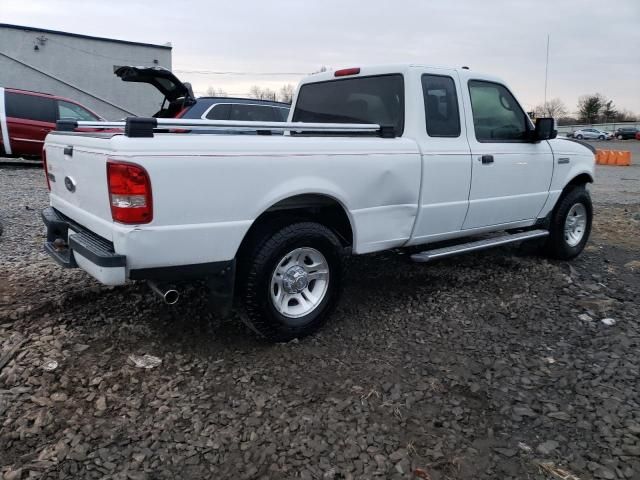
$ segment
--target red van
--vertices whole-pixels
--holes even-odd
[[[57,120],[63,118],[70,118],[90,121],[103,120],[100,116],[75,101],[53,95],[10,88],[0,88],[0,155],[40,157],[45,137],[50,131],[55,129]]]

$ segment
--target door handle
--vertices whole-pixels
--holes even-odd
[[[494,162],[494,158],[493,155],[483,155],[478,159],[480,160],[482,164],[489,164]]]

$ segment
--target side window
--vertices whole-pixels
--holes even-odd
[[[67,118],[71,118],[76,120],[85,121],[93,121],[97,120],[96,116],[84,108],[78,105],[69,102],[58,100],[58,119]]]
[[[56,119],[55,102],[53,99],[41,96],[17,93],[13,92],[5,92],[6,116],[11,117],[39,121],[44,122],[55,123]]]
[[[230,104],[216,104],[210,109],[206,115],[206,119],[217,120],[229,120],[229,117],[231,106]]]
[[[438,75],[428,75],[426,74],[422,76],[422,84],[424,100],[426,124],[426,128],[427,132],[430,137],[459,137],[461,132],[460,127],[460,120],[457,96],[454,82],[451,77]]]
[[[265,122],[277,121],[272,108],[268,106],[245,104],[231,104],[231,109],[230,120],[245,121],[267,121]]]
[[[289,111],[289,109],[280,107],[273,107],[273,110],[277,121],[287,122]]]
[[[526,141],[530,126],[527,116],[509,91],[502,85],[486,81],[470,80],[469,85],[476,139],[480,142],[513,142]]]

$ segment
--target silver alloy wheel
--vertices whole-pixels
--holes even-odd
[[[570,209],[565,219],[564,232],[564,237],[567,244],[571,247],[577,246],[581,241],[585,233],[587,222],[587,211],[585,206],[581,203],[575,203]]]
[[[305,247],[295,249],[284,256],[277,264],[272,274],[270,285],[270,295],[273,305],[279,313],[288,318],[300,318],[310,313],[318,307],[324,298],[328,290],[330,276],[328,262],[321,252],[313,248]]]

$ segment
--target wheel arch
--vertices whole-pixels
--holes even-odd
[[[593,176],[589,173],[583,172],[576,175],[569,181],[568,181],[563,189],[563,193],[569,189],[579,185],[583,185],[587,183],[593,183],[594,181]]]
[[[356,232],[353,219],[344,203],[332,195],[325,193],[312,192],[293,194],[272,202],[268,207],[264,208],[252,223],[245,235],[238,249],[236,256],[241,255],[252,240],[266,230],[283,226],[293,221],[315,221],[325,226],[334,232],[344,247],[352,247],[355,243]]]

